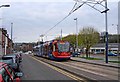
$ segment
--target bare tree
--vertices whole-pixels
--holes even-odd
[[[88,27],[84,27],[81,31],[80,29],[79,36],[79,42],[80,40],[82,45],[85,49],[86,47],[86,56],[88,59],[89,50],[90,52],[90,47],[96,44],[99,40],[99,32],[95,29],[93,28],[95,27],[86,26]]]

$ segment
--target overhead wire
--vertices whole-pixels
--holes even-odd
[[[76,2],[73,7],[71,11],[68,13],[71,13],[77,4],[77,2]]]
[[[89,2],[88,1],[82,1],[82,4],[77,7],[75,6],[77,5],[77,1],[75,3],[71,11],[68,13],[69,14],[62,19],[62,20],[59,21],[58,23],[55,24],[53,27],[49,29],[48,31],[45,32],[45,34],[43,34],[44,37],[46,34],[48,34],[49,31],[50,31],[62,22],[73,13],[85,4],[93,8],[96,10],[100,12],[101,11],[94,7],[97,4],[99,3],[100,5],[104,7],[104,5],[101,4],[104,1],[96,2],[96,3],[92,3],[95,4],[94,6],[91,6],[90,4],[88,4]],[[76,7],[76,8],[75,7]]]
[[[75,9],[74,9],[77,4],[77,2],[76,2],[73,7],[71,11],[69,12],[67,16],[66,16],[60,21],[47,31],[46,30],[45,34],[43,34],[44,37],[47,33],[48,35],[49,30],[50,31],[58,25],[63,21],[74,12],[84,5],[85,3],[86,2],[83,3]]]
[[[47,31],[46,30],[45,34],[42,35],[45,35],[54,28],[64,20],[71,14],[69,14],[66,16],[60,21]]]

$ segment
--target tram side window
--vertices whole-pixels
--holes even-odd
[[[53,50],[52,46],[49,46],[49,53],[52,53],[52,48]]]

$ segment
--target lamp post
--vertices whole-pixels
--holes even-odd
[[[6,55],[6,41],[3,43],[5,44],[4,49],[5,49],[3,54]],[[1,5],[0,8],[5,7],[10,7],[10,5]],[[2,51],[3,53],[3,48]]]
[[[118,48],[117,53],[119,56],[119,27],[117,23],[117,25],[113,24],[111,25],[114,26],[114,25],[117,26],[117,38]]]
[[[13,42],[14,44],[13,39],[13,23],[11,23],[11,40],[12,42],[11,51],[13,54],[13,44],[14,46]]]
[[[78,53],[78,32],[77,21],[78,23],[77,18],[73,19],[76,20],[76,47]]]
[[[13,28],[13,23],[11,23],[11,40],[12,40]]]
[[[119,56],[119,26],[117,24],[117,37],[118,49],[117,53]]]
[[[41,38],[42,43],[43,41],[43,39],[44,35],[42,33],[40,36]]]
[[[1,5],[0,8],[3,7],[10,7],[10,5]]]
[[[1,5],[0,8],[5,7],[10,7],[10,5]],[[0,20],[2,19],[1,17]]]
[[[61,41],[62,39],[62,28],[61,30]]]

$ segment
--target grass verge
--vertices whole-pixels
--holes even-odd
[[[120,61],[110,61],[108,62],[115,63],[120,63]]]
[[[99,58],[87,57],[89,58],[85,57],[79,57],[82,58],[90,60],[104,60],[100,58]]]

